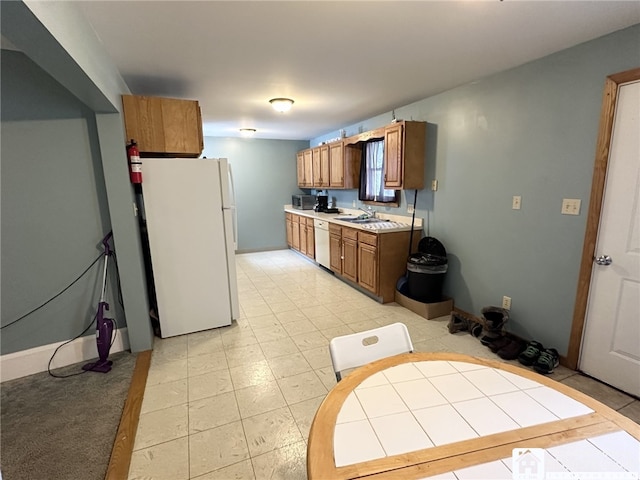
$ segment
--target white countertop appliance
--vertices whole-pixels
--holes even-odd
[[[239,317],[239,308],[235,256],[237,245],[237,228],[233,182],[230,165],[227,159],[143,158],[144,181],[142,185],[149,246],[161,334],[163,338],[229,325]]]

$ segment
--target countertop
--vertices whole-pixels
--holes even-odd
[[[340,208],[341,213],[333,214],[318,212],[311,210],[304,210],[293,208],[292,205],[284,205],[284,211],[307,217],[326,221],[339,225],[369,232],[380,234],[407,231],[411,231],[412,217],[408,216],[395,215],[382,212],[376,211],[376,217],[382,220],[386,220],[385,222],[365,224],[359,224],[346,221],[337,220],[337,218],[347,216],[357,216],[364,213],[362,210],[354,209]],[[414,230],[422,230],[422,219],[416,217],[414,223]]]

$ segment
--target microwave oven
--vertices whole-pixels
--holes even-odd
[[[311,210],[315,207],[316,200],[315,196],[311,195],[297,194],[292,196],[292,207],[296,209],[305,210]]]

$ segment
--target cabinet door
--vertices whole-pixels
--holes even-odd
[[[312,149],[307,150],[303,151],[304,160],[303,161],[303,186],[308,187],[306,188],[313,186],[313,164]]]
[[[400,123],[391,125],[385,129],[384,160],[385,173],[384,178],[385,188],[390,189],[402,189],[403,170],[402,172],[403,162],[402,148],[403,146],[403,125]]]
[[[358,256],[357,241],[352,238],[345,237],[343,232],[343,267],[342,275],[352,281],[357,282],[358,277],[357,273],[358,267]]]
[[[286,222],[285,220],[286,228],[286,233],[287,245],[292,248],[293,232],[293,226],[291,218],[291,214],[287,213],[286,216]]]
[[[307,233],[306,218],[301,217],[299,227],[299,251],[306,255],[307,253]]]
[[[329,171],[329,185],[333,188],[344,188],[344,165],[343,142],[332,142],[328,145]]]
[[[297,153],[297,183],[299,187],[305,187],[305,173],[304,152],[302,151]]]
[[[314,228],[312,219],[307,219],[307,234],[306,241],[307,239],[306,248],[306,255],[311,258],[315,260],[315,239]]]
[[[202,152],[203,146],[202,125],[199,105],[197,101],[157,97],[122,95],[123,113],[127,140],[135,139],[142,157],[154,155],[169,156],[198,157]]]
[[[300,249],[300,226],[299,221],[300,217],[297,215],[292,215],[292,244],[293,248],[299,251]]]
[[[378,273],[377,248],[373,246],[363,243],[359,243],[358,248],[358,281],[359,285],[377,295],[378,293]]]
[[[342,242],[340,233],[330,232],[329,245],[330,243],[330,269],[338,274],[342,274]]]

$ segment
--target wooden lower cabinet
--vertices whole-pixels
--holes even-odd
[[[330,269],[337,274],[342,275],[342,227],[330,223],[329,226],[330,260]]]
[[[286,212],[285,219],[287,243],[288,246],[315,260],[315,240],[313,218],[310,218]]]
[[[378,253],[377,244],[378,236],[367,232],[359,232],[358,255],[358,285],[377,295],[378,293]]]
[[[354,282],[358,282],[358,232],[356,229],[346,228],[342,228],[342,275],[346,278]]]

